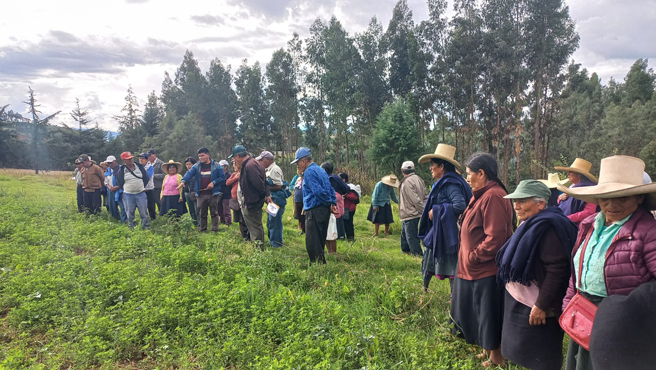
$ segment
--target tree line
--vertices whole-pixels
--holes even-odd
[[[227,157],[233,144],[240,143],[256,154],[265,149],[275,152],[287,173],[294,173],[288,164],[299,146],[310,146],[318,161],[329,160],[361,183],[399,169],[401,162],[434,150],[438,141],[456,145],[460,162],[477,150],[489,151],[499,159],[502,181],[513,185],[523,178],[542,178],[555,165],[566,164],[581,156],[596,164],[604,156],[620,153],[642,157],[651,171],[656,170],[656,101],[653,97],[655,75],[643,58],[636,61],[622,82],[611,79],[603,86],[599,77],[569,59],[580,43],[568,9],[561,0],[455,0],[453,18],[446,17],[446,0],[428,0],[429,18],[416,25],[406,0],[398,1],[386,29],[374,16],[365,31],[351,35],[336,17],[315,20],[306,39],[294,34],[285,47],[275,51],[266,66],[244,60],[235,71],[217,58],[210,62],[209,69],[203,73],[191,50],[186,52],[174,75],[165,72],[160,94],[151,92],[142,111],[131,88],[126,93],[124,109],[113,118],[119,123],[119,136],[110,137],[97,128],[82,129],[89,124],[79,106],[71,114],[79,126],[78,130],[50,126],[45,137],[31,137],[28,127],[38,120],[20,126],[25,137],[43,142],[41,150],[50,153],[51,168],[64,169],[75,156],[83,151],[99,158],[125,150],[140,151],[156,147],[162,158],[183,159],[204,145],[219,157]],[[11,155],[0,141],[0,163],[6,166]],[[2,130],[14,130],[5,118]],[[31,165],[27,157],[21,157],[22,165]],[[16,135],[7,135],[3,140],[14,141]]]

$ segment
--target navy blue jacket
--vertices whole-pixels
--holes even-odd
[[[217,195],[221,193],[226,179],[222,167],[215,161],[212,158],[210,163],[211,171],[211,181],[214,185],[212,191],[212,195]],[[185,175],[182,180],[187,184],[191,178],[195,176],[195,191],[197,198],[199,195],[201,179],[201,162],[197,162]]]

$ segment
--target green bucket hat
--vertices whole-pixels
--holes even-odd
[[[504,197],[506,199],[523,199],[536,197],[543,198],[548,201],[551,196],[551,192],[549,188],[543,183],[537,180],[522,180],[519,184],[514,192]]]

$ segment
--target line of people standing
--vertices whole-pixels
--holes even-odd
[[[450,313],[454,334],[484,349],[479,355],[483,366],[505,365],[505,358],[530,369],[561,369],[563,362],[562,350],[564,331],[571,336],[565,362],[566,370],[652,368],[656,357],[649,349],[656,334],[656,323],[653,312],[648,314],[644,307],[656,305],[656,297],[650,295],[656,289],[656,221],[649,211],[656,208],[656,186],[643,176],[645,165],[640,159],[626,156],[614,156],[601,160],[599,180],[592,174],[590,162],[578,158],[570,167],[555,167],[562,172],[566,170],[571,187],[553,176],[548,180],[523,180],[511,194],[499,179],[496,159],[488,153],[474,153],[463,168],[454,158],[455,148],[440,143],[435,153],[421,157],[419,163],[430,162],[432,176],[436,179],[421,214],[418,235],[424,246],[422,269],[426,291],[432,276],[450,279],[452,286],[452,303]],[[400,191],[402,208],[423,194],[402,183]],[[608,339],[611,334],[628,340],[627,346]],[[582,316],[581,312],[595,311],[597,317]],[[411,166],[406,162],[403,166],[404,177]],[[415,215],[405,209],[407,218]]]

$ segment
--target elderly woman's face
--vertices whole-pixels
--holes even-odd
[[[519,221],[525,221],[531,217],[535,215],[541,211],[546,207],[546,202],[541,200],[539,202],[534,199],[536,198],[526,198],[522,199],[517,199],[513,200],[514,208],[516,212]]]
[[[602,211],[605,215],[607,224],[619,221],[627,217],[636,211],[639,205],[643,203],[644,199],[644,195],[636,195],[632,196],[622,197],[617,198],[597,199]]]
[[[444,164],[439,165],[434,162],[431,162],[430,169],[432,176],[433,179],[440,179],[444,174]]]
[[[468,166],[466,169],[467,177],[467,181],[470,185],[473,191],[477,190],[484,187],[487,181],[484,170],[472,171]]]
[[[173,176],[173,175],[177,174],[177,166],[173,165],[169,165],[168,167],[168,171],[169,175]]]
[[[576,184],[580,183],[582,179],[582,175],[578,173],[570,171],[568,171],[567,175],[568,179],[572,184]]]

